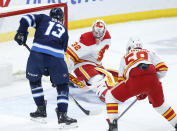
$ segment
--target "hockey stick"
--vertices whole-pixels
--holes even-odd
[[[69,97],[72,98],[72,99],[81,110],[87,115],[95,115],[99,113],[97,111],[93,112],[90,111],[83,108],[71,94],[69,94]],[[71,74],[69,74],[70,81],[75,84],[81,88],[85,87],[87,85],[84,84],[79,80]],[[28,45],[26,44],[23,45],[28,49],[29,52],[30,50],[30,49]]]
[[[137,99],[136,99],[125,109],[117,119],[118,120],[131,108],[137,101]]]
[[[98,110],[87,110],[81,106],[75,98],[70,94],[69,95],[69,96],[75,103],[83,112],[84,113],[87,115],[97,115],[101,113],[100,109]]]
[[[83,108],[77,101],[70,93],[69,96],[76,104],[86,115],[90,115],[90,111]]]
[[[28,50],[30,53],[30,49],[31,50],[27,44],[23,44]]]
[[[137,101],[137,99],[136,99],[123,111],[117,119],[115,119],[117,124],[118,124],[118,120],[131,108]],[[115,129],[118,130],[118,127]]]

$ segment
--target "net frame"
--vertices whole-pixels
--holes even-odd
[[[9,5],[10,1],[11,0],[5,0],[7,1],[1,0],[0,1],[0,7],[7,7]],[[5,3],[4,4],[4,2],[5,2]]]
[[[44,5],[40,5],[33,7],[31,7],[27,9],[26,8],[17,10],[8,10],[4,12],[0,13],[0,19],[3,18],[7,18],[12,16],[16,16],[20,15],[18,16],[25,14],[43,11],[53,9],[51,8],[61,7],[63,9],[64,13],[64,24],[67,29],[68,27],[68,7],[66,3],[62,3],[58,4]],[[25,75],[25,69],[21,68],[23,69],[13,71],[12,74],[13,83],[15,81],[23,80],[26,80]],[[43,77],[43,80],[48,82],[49,81],[50,81],[48,77]],[[9,36],[13,36],[11,37],[14,38],[14,34],[13,33]],[[10,39],[10,42],[14,42],[14,41]],[[28,42],[29,46],[32,46],[29,44]],[[25,51],[26,53],[26,49],[24,49]],[[8,31],[7,33],[9,33]],[[1,40],[0,42],[1,44]]]
[[[68,27],[68,7],[66,3],[61,3],[59,4],[55,4],[42,6],[30,8],[28,9],[23,9],[15,11],[11,11],[2,13],[0,13],[0,18],[4,18],[5,17],[19,15],[23,14],[30,13],[38,11],[46,10],[57,7],[64,7],[64,13],[65,17],[64,24],[67,29]]]

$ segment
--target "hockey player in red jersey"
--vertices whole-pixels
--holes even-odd
[[[79,41],[73,44],[67,48],[67,55],[65,56],[69,56],[72,61],[70,62],[74,64],[74,66],[73,70],[78,79],[85,82],[89,87],[91,89],[95,92],[101,100],[106,102],[107,108],[108,117],[110,121],[113,121],[117,116],[118,106],[117,102],[112,96],[110,92],[109,87],[112,87],[115,83],[115,81],[114,76],[118,76],[118,73],[115,71],[106,70],[102,65],[102,60],[106,51],[108,50],[111,43],[111,37],[107,29],[106,30],[106,25],[104,21],[100,20],[96,20],[92,26],[92,31],[82,34]],[[67,67],[70,68],[70,65]]]
[[[123,102],[130,98],[130,97],[137,96],[137,99],[140,100],[144,99],[148,97],[150,103],[152,104],[153,108],[167,120],[168,120],[173,127],[177,130],[177,118],[176,114],[172,108],[168,105],[164,99],[164,96],[161,82],[159,80],[163,77],[164,77],[168,69],[168,68],[164,62],[157,56],[155,52],[152,52],[146,49],[143,49],[142,44],[142,43],[139,38],[134,38],[129,40],[127,48],[127,53],[123,57],[120,63],[120,65],[119,76],[123,78],[124,80],[120,82],[110,90],[112,94],[118,101]]]

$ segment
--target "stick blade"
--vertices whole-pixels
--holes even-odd
[[[98,110],[100,109],[96,110],[91,110],[89,113],[89,115],[98,115],[102,113],[102,110]]]

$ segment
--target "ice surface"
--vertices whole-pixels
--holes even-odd
[[[162,79],[163,86],[166,102],[173,107],[173,109],[177,111],[177,82],[176,78],[177,70],[177,18],[163,18],[154,20],[138,21],[109,25],[107,27],[110,32],[112,39],[112,44],[109,51],[106,55],[103,61],[103,64],[106,68],[119,69],[119,62],[121,57],[125,51],[126,43],[130,36],[139,36],[144,42],[144,46],[154,50],[162,57],[169,67],[169,70],[166,77]],[[48,124],[39,124],[29,120],[29,112],[34,111],[36,108],[33,101],[28,82],[25,78],[20,81],[15,81],[9,86],[0,87],[0,131],[58,131],[57,124],[57,119],[54,110],[56,106],[56,89],[51,87],[51,85],[47,80],[42,83],[45,90],[45,95],[48,102],[47,110],[48,114],[48,119],[47,117]],[[79,102],[85,108],[91,110],[100,110],[100,114],[93,116],[86,116],[71,100],[69,104],[69,116],[78,119],[78,128],[67,130],[70,131],[106,131],[108,126],[105,120],[106,116],[105,107],[104,103],[100,102],[93,92],[84,90],[71,88],[70,92]],[[147,100],[139,101],[118,121],[119,131],[174,131],[174,130],[167,121],[162,118],[152,107]],[[0,62],[9,62],[13,64],[13,73],[25,70],[26,63],[29,53],[25,47],[20,47],[13,42],[0,44]],[[91,30],[89,28],[69,31],[70,39],[70,44],[78,40],[81,33]],[[120,112],[130,104],[133,98],[125,103],[120,105]],[[28,44],[30,47],[32,42],[29,38]]]

